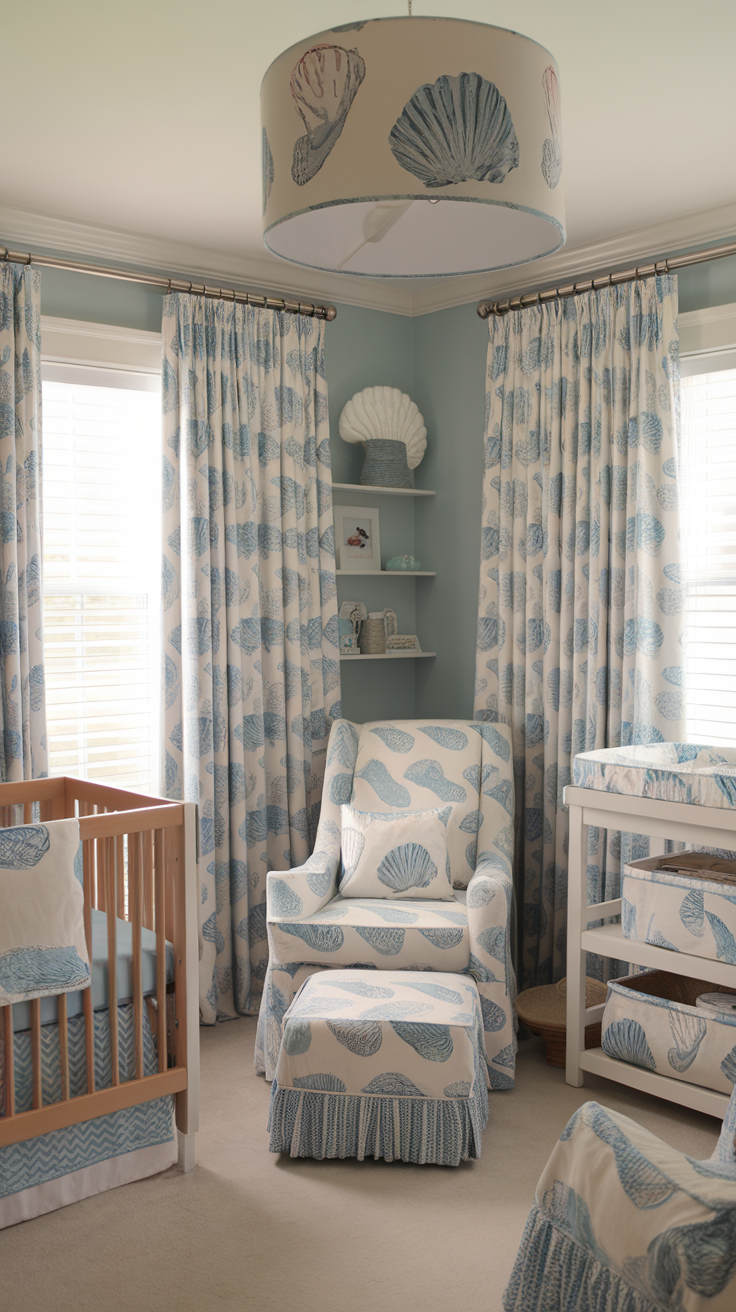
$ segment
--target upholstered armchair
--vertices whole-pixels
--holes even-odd
[[[736,1091],[731,1096],[717,1146],[709,1160],[697,1160],[686,1156],[625,1116],[591,1101],[583,1105],[568,1122],[540,1178],[503,1305],[505,1312],[661,1312],[732,1312],[736,1305]]]
[[[334,724],[329,740],[321,812],[314,853],[302,867],[267,874],[267,927],[270,955],[259,1019],[255,1068],[272,1080],[279,1051],[283,1015],[299,987],[309,975],[328,968],[354,966],[383,970],[431,970],[472,975],[478,984],[483,1012],[489,1087],[499,1089],[513,1088],[516,1050],[514,1005],[515,984],[510,955],[510,928],[513,897],[511,871],[514,824],[513,766],[510,731],[505,725],[480,722],[419,720],[357,724],[342,719]],[[394,900],[341,896],[338,890],[342,868],[341,807],[348,804],[360,812],[422,812],[449,805],[447,847],[454,900]]]

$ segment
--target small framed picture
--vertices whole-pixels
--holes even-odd
[[[339,549],[339,568],[343,571],[381,571],[381,563],[379,525],[379,512],[377,508],[348,506],[336,504],[334,509],[336,526],[336,544]]]

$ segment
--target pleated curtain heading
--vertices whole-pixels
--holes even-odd
[[[335,563],[323,324],[315,319],[183,294],[165,297],[163,318],[164,506],[163,578],[165,709],[164,737],[166,794],[199,804],[202,955],[200,1004],[203,1021],[257,1011],[268,961],[265,897],[267,871],[295,866],[308,857],[316,830],[327,739],[332,719],[341,715]]]
[[[515,879],[519,912],[517,969],[521,988],[558,980],[565,972],[567,816],[561,799],[574,755],[582,750],[680,739],[683,731],[682,656],[683,602],[679,550],[677,425],[678,350],[676,278],[661,277],[591,292],[491,318],[486,387],[485,458],[475,717],[507,722],[513,729],[517,798]],[[618,897],[621,860],[648,850],[628,837],[591,829],[588,872],[590,901]]]

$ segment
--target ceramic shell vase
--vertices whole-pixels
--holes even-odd
[[[365,448],[365,459],[359,482],[365,486],[413,488],[413,471],[421,461],[426,449],[426,427],[415,403],[398,389],[382,386],[367,388],[353,396],[344,407],[339,420],[339,432],[343,440],[349,443],[362,443]]]

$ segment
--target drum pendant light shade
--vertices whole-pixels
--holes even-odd
[[[274,60],[262,83],[264,239],[269,250],[290,261],[324,270],[374,277],[433,277],[508,268],[557,251],[565,241],[559,85],[556,64],[550,53],[531,39],[501,28],[452,18],[402,17],[345,24],[301,41]]]

